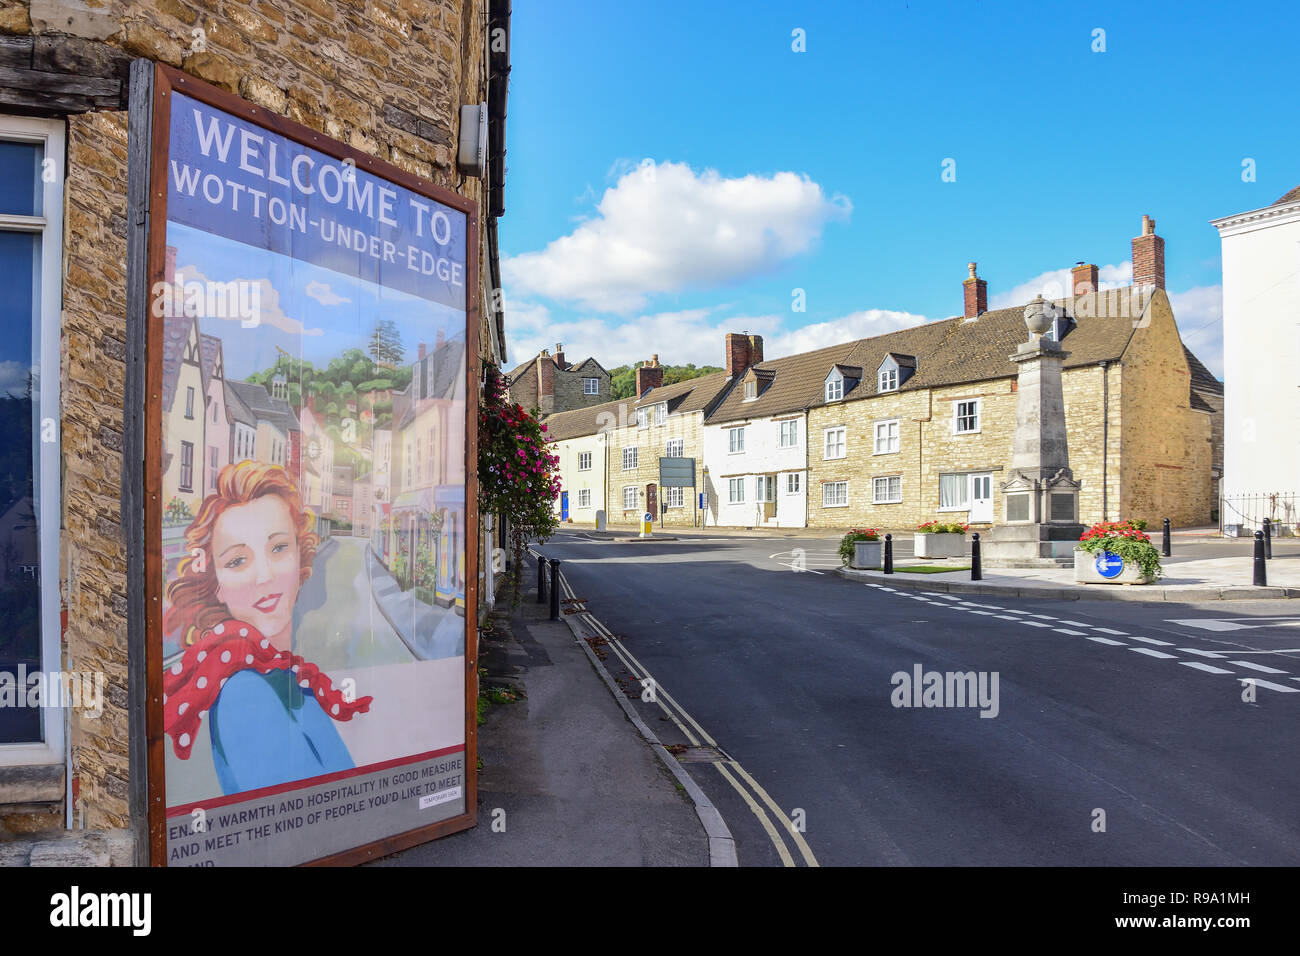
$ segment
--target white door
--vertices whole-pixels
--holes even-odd
[[[991,487],[992,474],[973,474],[969,477],[971,482],[970,493],[969,523],[991,523],[993,519],[993,503]]]

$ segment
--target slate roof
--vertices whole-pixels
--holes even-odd
[[[743,388],[733,386],[708,417],[708,423],[774,415],[803,410],[818,400],[822,396],[823,383],[830,366],[836,364],[852,350],[856,343],[850,342],[795,355],[763,362],[753,367],[754,372],[771,373],[771,381],[759,394],[755,400],[744,402]],[[743,382],[746,376],[742,375],[739,381]]]
[[[1297,186],[1277,200],[1273,205],[1282,205],[1294,202],[1300,201],[1300,185]]]
[[[247,411],[251,412],[256,418],[269,421],[286,434],[300,430],[300,423],[291,406],[283,399],[273,398],[264,386],[258,384],[230,381],[229,384]],[[239,419],[247,423],[247,419]]]
[[[1224,390],[1223,382],[1217,379],[1209,369],[1189,350],[1184,345],[1184,350],[1191,374],[1191,387],[1196,390],[1222,395]]]
[[[618,425],[620,405],[625,407],[624,415],[631,418],[632,400],[628,398],[550,415],[542,419],[547,429],[545,433],[547,441],[560,441],[595,434],[603,424]],[[601,415],[608,415],[613,417],[601,419]]]
[[[635,401],[636,407],[645,407],[666,402],[668,414],[672,414],[696,411],[708,411],[725,387],[729,384],[730,377],[726,371],[720,371],[681,382],[649,389],[640,399]]]

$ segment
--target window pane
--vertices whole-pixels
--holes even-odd
[[[37,453],[31,373],[36,358],[33,347],[33,323],[38,314],[39,236],[25,233],[0,233],[0,275],[5,276],[4,293],[0,300],[0,435],[4,441],[0,455],[0,609],[5,625],[0,631],[0,671],[14,675],[21,664],[30,672],[41,668],[39,580],[39,545],[33,477]],[[0,706],[0,744],[41,741],[42,737],[40,708]],[[10,212],[15,168],[12,153],[0,152],[0,167],[5,174],[0,185],[0,200]],[[30,170],[21,179],[30,183]],[[23,212],[32,212],[30,202]]]
[[[967,491],[968,483],[967,476],[963,474],[946,474],[940,476],[940,508],[959,508],[968,506]]]
[[[42,215],[43,186],[41,173],[43,148],[37,144],[0,142],[0,213],[37,216]]]

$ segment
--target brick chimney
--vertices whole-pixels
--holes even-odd
[[[964,311],[965,318],[970,319],[975,318],[987,311],[987,282],[977,276],[977,262],[968,262],[969,277],[963,283]]]
[[[1155,234],[1155,219],[1143,214],[1141,235],[1132,240],[1133,285],[1137,287],[1150,286],[1161,289],[1165,288],[1164,239]]]
[[[562,343],[557,343],[555,347],[554,363],[559,368],[563,370],[567,369]]]
[[[417,360],[423,360],[426,356],[426,343],[422,341],[418,343]]]
[[[543,348],[536,359],[537,383],[537,405],[542,414],[551,414],[554,410],[554,377],[555,365],[548,351]]]
[[[1099,276],[1097,266],[1080,261],[1071,269],[1073,294],[1075,296],[1090,294],[1098,290]]]
[[[635,370],[635,385],[637,398],[643,396],[648,389],[663,386],[663,370],[658,361],[658,357],[655,353],[649,362],[643,364]]]
[[[751,366],[763,362],[763,341],[761,336],[745,333],[727,333],[726,341],[725,370],[733,380],[741,375]]]
[[[440,328],[436,333],[435,342],[435,351],[440,349],[445,345],[446,339],[445,330]]]

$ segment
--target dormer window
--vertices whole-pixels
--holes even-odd
[[[836,401],[842,399],[843,395],[843,387],[844,383],[843,378],[836,374],[827,380],[825,386],[825,395],[826,401]]]
[[[890,367],[880,369],[878,380],[878,391],[883,392],[892,391],[898,389],[898,368]]]
[[[917,361],[915,356],[891,352],[884,357],[878,369],[877,394],[897,390],[916,371]]]
[[[757,399],[757,382],[754,378],[744,382],[744,401],[751,401]]]
[[[1058,314],[1053,320],[1050,326],[1044,334],[1044,338],[1060,343],[1073,327],[1073,323],[1071,319],[1068,315]]]

